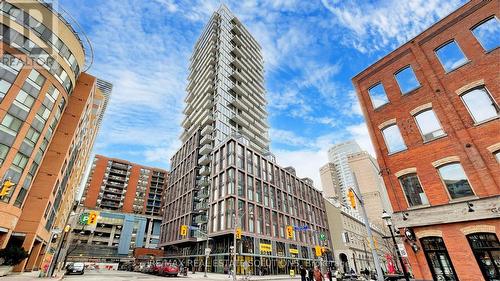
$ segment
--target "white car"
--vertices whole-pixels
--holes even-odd
[[[85,266],[84,263],[80,262],[77,262],[69,264],[66,267],[66,274],[78,274],[83,275],[84,273]]]

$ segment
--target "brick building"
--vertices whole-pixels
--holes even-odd
[[[39,269],[44,257],[47,262],[55,250],[50,242],[52,235],[64,227],[89,156],[99,127],[98,122],[104,112],[105,95],[95,86],[98,79],[84,72],[88,67],[85,55],[89,50],[83,45],[79,35],[68,22],[47,3],[36,1],[1,1],[0,6],[0,25],[1,31],[0,58],[0,178],[2,182],[8,179],[16,184],[0,200],[0,249],[17,246],[22,247],[29,252],[29,257],[16,266],[14,271],[29,271]]]
[[[499,196],[500,192],[500,124],[498,104],[500,100],[500,53],[499,47],[500,31],[498,16],[499,1],[477,1],[471,1],[352,78],[365,116],[391,203],[395,213],[393,217],[395,226],[401,229],[409,228],[415,232],[415,241],[406,240],[405,245],[416,280],[498,280],[500,263],[498,235],[500,230]],[[410,244],[419,247],[415,251]]]
[[[100,155],[96,155],[92,164],[90,174],[81,199],[81,204],[88,208],[93,208],[104,209],[128,213],[142,214],[156,216],[161,216],[161,208],[162,194],[166,186],[168,174],[166,170],[144,166],[120,159],[110,158]]]

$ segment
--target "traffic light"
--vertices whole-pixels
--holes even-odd
[[[287,237],[288,239],[292,239],[293,237],[293,233],[294,231],[293,226],[289,226],[291,225],[287,226]]]
[[[2,185],[2,187],[0,191],[0,197],[3,197],[7,195],[12,187],[13,186],[16,184],[14,183],[9,180],[5,180]]]
[[[96,211],[90,211],[89,214],[87,222],[88,225],[95,225],[97,222],[98,214],[100,214]]]
[[[319,257],[320,256],[322,256],[322,248],[319,246],[315,246],[315,255]]]
[[[241,227],[240,229],[239,226],[236,230],[236,239],[241,239],[242,233]]]
[[[180,235],[183,236],[187,236],[188,232],[188,226],[186,225],[181,225],[180,228]]]
[[[348,198],[350,202],[351,207],[354,209],[356,209],[356,200],[354,191],[351,189],[349,189],[348,194]]]

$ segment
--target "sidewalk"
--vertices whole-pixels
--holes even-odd
[[[188,273],[188,278],[194,280],[222,280],[233,281],[232,276],[228,278],[228,274],[208,273],[207,274],[207,278],[203,278],[204,274],[203,272],[197,272],[196,274]],[[288,275],[269,275],[263,276],[251,275],[248,280],[300,280],[300,276],[291,277]],[[237,275],[237,280],[245,280],[243,275]]]
[[[34,271],[32,272],[25,272],[16,274],[12,274],[2,277],[0,277],[0,281],[11,281],[9,280],[16,281],[33,281],[37,280],[38,281],[42,280],[53,281],[58,281],[62,279],[64,275],[64,272],[57,272],[56,277],[50,278],[41,278],[39,277],[40,271]]]

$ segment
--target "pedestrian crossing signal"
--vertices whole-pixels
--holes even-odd
[[[293,233],[294,231],[293,226],[289,226],[291,225],[287,226],[287,237],[288,239],[292,239],[293,237]]]
[[[180,228],[180,235],[183,236],[187,236],[188,230],[188,226],[186,225],[181,225]]]

